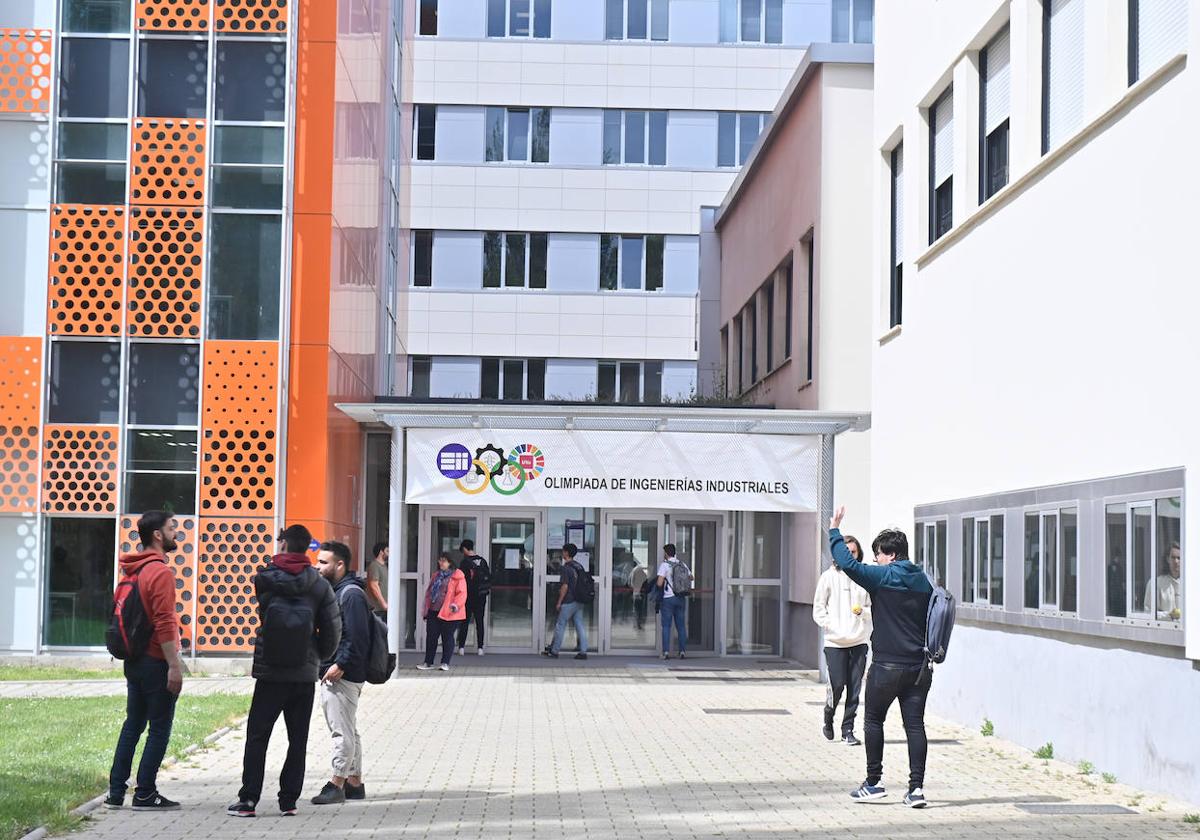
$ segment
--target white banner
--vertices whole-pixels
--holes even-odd
[[[819,437],[808,436],[751,435],[671,432],[478,430],[408,430],[406,500],[407,504],[488,506],[646,508],[725,511],[816,511],[819,491]]]

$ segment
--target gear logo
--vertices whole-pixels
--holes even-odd
[[[503,472],[506,461],[504,450],[490,443],[485,446],[475,450],[476,473],[482,476],[494,477],[499,475]]]
[[[514,496],[528,483],[540,477],[545,468],[546,461],[545,454],[533,443],[519,444],[506,455],[505,450],[492,443],[474,449],[474,457],[471,450],[459,443],[451,443],[443,447],[438,453],[438,468],[443,476],[454,481],[455,486],[464,494],[477,495],[484,492],[489,486],[497,493],[504,496]]]

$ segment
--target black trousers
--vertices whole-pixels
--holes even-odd
[[[865,705],[865,740],[867,763],[867,783],[876,786],[882,777],[884,741],[883,727],[890,705],[898,700],[907,742],[909,761],[909,791],[923,786],[928,745],[924,724],[926,702],[933,674],[925,667],[892,666],[874,663],[867,675]]]
[[[290,683],[257,680],[255,686],[248,718],[242,781],[239,799],[254,803],[260,801],[264,779],[266,756],[272,731],[281,713],[284,718],[288,739],[288,749],[279,779],[280,785],[278,800],[281,808],[294,808],[302,792],[309,727],[314,701],[315,684],[310,682]]]
[[[828,677],[827,694],[825,710],[825,721],[828,725],[833,723],[842,694],[846,692],[846,697],[841,729],[842,737],[853,734],[861,687],[866,668],[868,649],[867,643],[848,648],[825,647]]]
[[[487,596],[483,596],[476,601],[468,600],[466,607],[466,618],[458,623],[457,636],[457,647],[464,648],[472,620],[475,624],[477,649],[483,649],[485,641],[485,616]]]
[[[433,665],[439,639],[442,644],[442,654],[441,663],[449,665],[454,650],[455,633],[458,625],[464,623],[460,621],[445,621],[436,616],[436,614],[432,614],[426,617],[426,647],[425,664]]]

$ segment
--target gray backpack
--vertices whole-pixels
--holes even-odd
[[[670,568],[670,586],[675,596],[680,597],[688,596],[692,593],[694,580],[692,572],[683,562],[676,560],[668,561]]]

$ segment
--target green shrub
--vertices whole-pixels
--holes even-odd
[[[981,727],[981,735],[985,737],[990,737],[994,735],[994,727],[993,723],[989,718],[985,718]]]
[[[1092,762],[1086,760],[1082,760],[1077,764],[1079,773],[1083,775],[1090,775],[1094,772],[1095,768]]]
[[[1102,777],[1103,781],[1108,784],[1113,784],[1117,782],[1117,775],[1107,772],[1103,772]]]
[[[1054,748],[1052,742],[1047,742],[1046,744],[1036,750],[1034,754],[1037,758],[1046,760],[1054,758]]]

